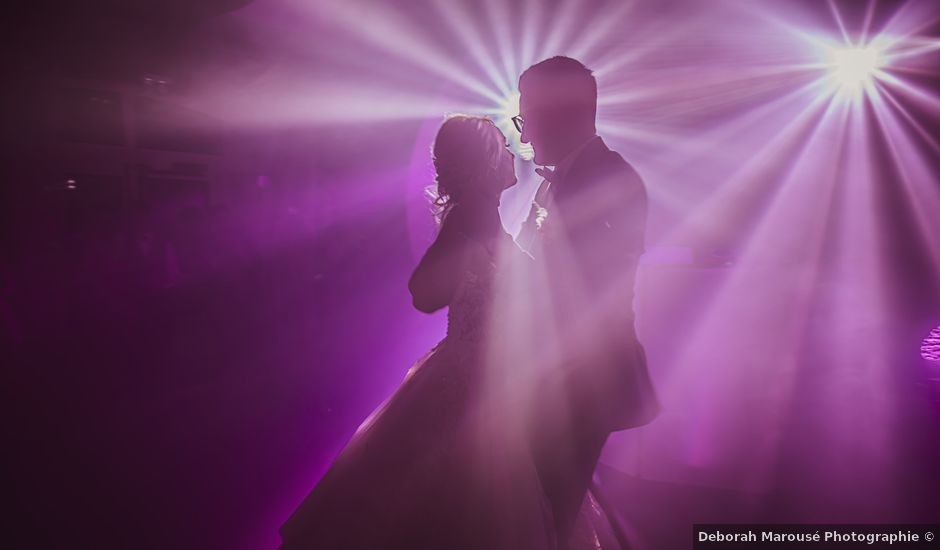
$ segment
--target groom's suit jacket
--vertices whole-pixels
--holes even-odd
[[[595,136],[558,167],[548,187],[543,183],[518,239],[544,269],[545,292],[550,311],[544,316],[555,326],[546,331],[555,341],[558,363],[566,372],[570,387],[569,404],[601,427],[613,431],[644,425],[658,415],[659,403],[649,377],[644,350],[635,333],[633,303],[634,285],[638,261],[643,252],[647,209],[647,197],[643,181],[634,169],[617,153],[609,149],[601,138]]]

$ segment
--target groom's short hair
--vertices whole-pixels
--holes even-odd
[[[533,65],[524,71],[520,77],[519,86],[521,92],[534,91],[538,96],[543,96],[546,103],[559,108],[571,107],[590,114],[593,119],[596,115],[597,93],[597,82],[591,70],[575,59],[563,56],[555,56]]]

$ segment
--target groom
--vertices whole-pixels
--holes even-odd
[[[542,267],[550,313],[547,325],[538,327],[546,349],[552,350],[544,361],[550,373],[543,381],[529,427],[534,461],[552,510],[561,550],[567,547],[576,529],[576,520],[600,454],[610,432],[644,425],[654,418],[660,408],[648,374],[644,351],[635,334],[632,302],[635,273],[643,250],[647,204],[645,186],[636,171],[595,133],[597,86],[592,72],[575,59],[558,56],[543,61],[527,69],[520,77],[520,115],[513,118],[523,143],[531,143],[543,180],[517,241],[532,254]]]

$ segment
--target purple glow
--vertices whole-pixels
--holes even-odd
[[[41,438],[48,462],[21,481],[39,504],[67,478],[75,496],[98,494],[77,480],[110,479],[111,505],[82,507],[117,517],[132,541],[142,532],[159,534],[155,547],[274,548],[278,526],[320,477],[355,428],[397,387],[408,368],[444,335],[446,316],[415,313],[405,287],[410,273],[436,233],[424,191],[435,179],[428,148],[445,114],[461,112],[491,116],[515,150],[518,184],[502,195],[499,209],[507,232],[517,233],[541,179],[510,118],[518,113],[517,77],[531,63],[556,54],[575,56],[595,71],[599,89],[597,131],[643,176],[650,199],[647,241],[636,290],[637,328],[666,408],[654,425],[611,435],[602,462],[636,483],[619,493],[618,506],[653,542],[685,529],[672,502],[699,508],[718,522],[750,519],[764,509],[776,520],[919,521],[940,489],[937,462],[940,416],[909,389],[936,382],[940,327],[931,330],[914,356],[913,343],[940,309],[940,3],[933,0],[731,0],[482,0],[212,0],[222,14],[177,14],[187,24],[128,26],[134,7],[109,16],[63,17],[58,33],[39,33],[44,14],[19,26],[26,58],[11,89],[21,95],[23,139],[10,156],[22,166],[6,179],[20,185],[0,202],[6,233],[0,253],[0,347],[12,347],[19,362],[9,391],[25,412],[50,407],[33,421],[54,426],[60,438]],[[219,151],[145,148],[141,107],[153,99],[173,107],[175,115],[160,114],[152,133],[203,130],[200,120],[223,136]],[[82,143],[57,118],[64,106],[39,102],[85,88],[101,89],[76,127],[96,129],[117,104],[124,121]],[[726,492],[748,504],[734,512],[694,496],[703,487]],[[15,452],[35,446],[35,434],[24,429]],[[125,505],[140,495],[153,495],[139,512]],[[64,455],[75,469],[51,477]],[[518,296],[531,297],[527,281],[516,281]],[[206,523],[193,530],[191,519],[208,510]],[[48,65],[60,72],[31,82]]]
[[[577,56],[594,69],[599,81],[598,131],[636,165],[646,179],[656,210],[651,217],[647,245],[700,250],[715,242],[733,250],[734,268],[650,259],[644,264],[638,293],[639,327],[670,409],[644,432],[641,448],[630,434],[613,434],[605,454],[609,463],[651,479],[711,485],[761,494],[805,481],[804,475],[828,480],[825,491],[846,495],[862,487],[886,496],[892,489],[876,473],[899,468],[892,422],[898,396],[881,390],[892,374],[891,333],[877,328],[892,323],[892,289],[899,276],[889,247],[877,246],[897,214],[883,205],[884,181],[896,182],[892,190],[910,197],[914,233],[929,258],[926,269],[940,274],[936,222],[928,213],[937,205],[936,167],[928,162],[922,143],[931,140],[940,105],[937,95],[909,78],[930,71],[939,43],[918,30],[937,10],[923,2],[855,9],[831,1],[812,9],[805,4],[737,3],[710,5],[683,3],[683,17],[670,17],[653,3],[579,5],[565,1],[550,3],[562,25],[537,25],[540,1],[513,5],[490,1],[477,9],[465,2],[431,2],[427,8],[388,13],[382,8],[366,22],[355,18],[347,6],[281,5],[282,17],[328,27],[330,40],[354,54],[335,58],[337,69],[316,82],[278,66],[258,86],[220,92],[237,111],[220,115],[246,127],[267,124],[251,106],[274,89],[283,97],[264,116],[319,126],[351,127],[376,121],[408,127],[404,197],[412,255],[418,258],[434,233],[422,191],[433,179],[426,151],[445,112],[470,112],[491,115],[518,151],[519,184],[501,198],[504,225],[513,233],[519,227],[538,182],[508,118],[516,114],[514,80],[528,64],[555,53]],[[845,449],[861,449],[850,474],[838,458]],[[360,219],[354,194],[345,219]],[[440,323],[427,323],[427,340],[442,332]],[[806,516],[820,518],[825,505],[807,506]],[[852,429],[861,415],[870,427],[863,433]],[[518,21],[517,32],[500,32],[506,21]],[[273,14],[251,7],[261,19]],[[794,426],[814,425],[807,435]],[[308,109],[312,97],[324,108]],[[420,75],[417,86],[403,75]],[[366,69],[382,76],[364,78]]]

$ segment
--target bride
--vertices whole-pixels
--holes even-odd
[[[463,115],[450,116],[440,128],[432,148],[437,187],[435,204],[440,225],[438,236],[418,265],[408,285],[416,308],[427,313],[448,307],[447,336],[411,368],[397,391],[364,421],[321,480],[281,528],[282,550],[317,549],[556,549],[550,511],[539,484],[523,431],[532,396],[533,361],[519,361],[527,345],[526,311],[510,299],[532,282],[525,266],[529,259],[502,228],[498,211],[500,193],[516,183],[513,158],[503,135],[488,118]]]

